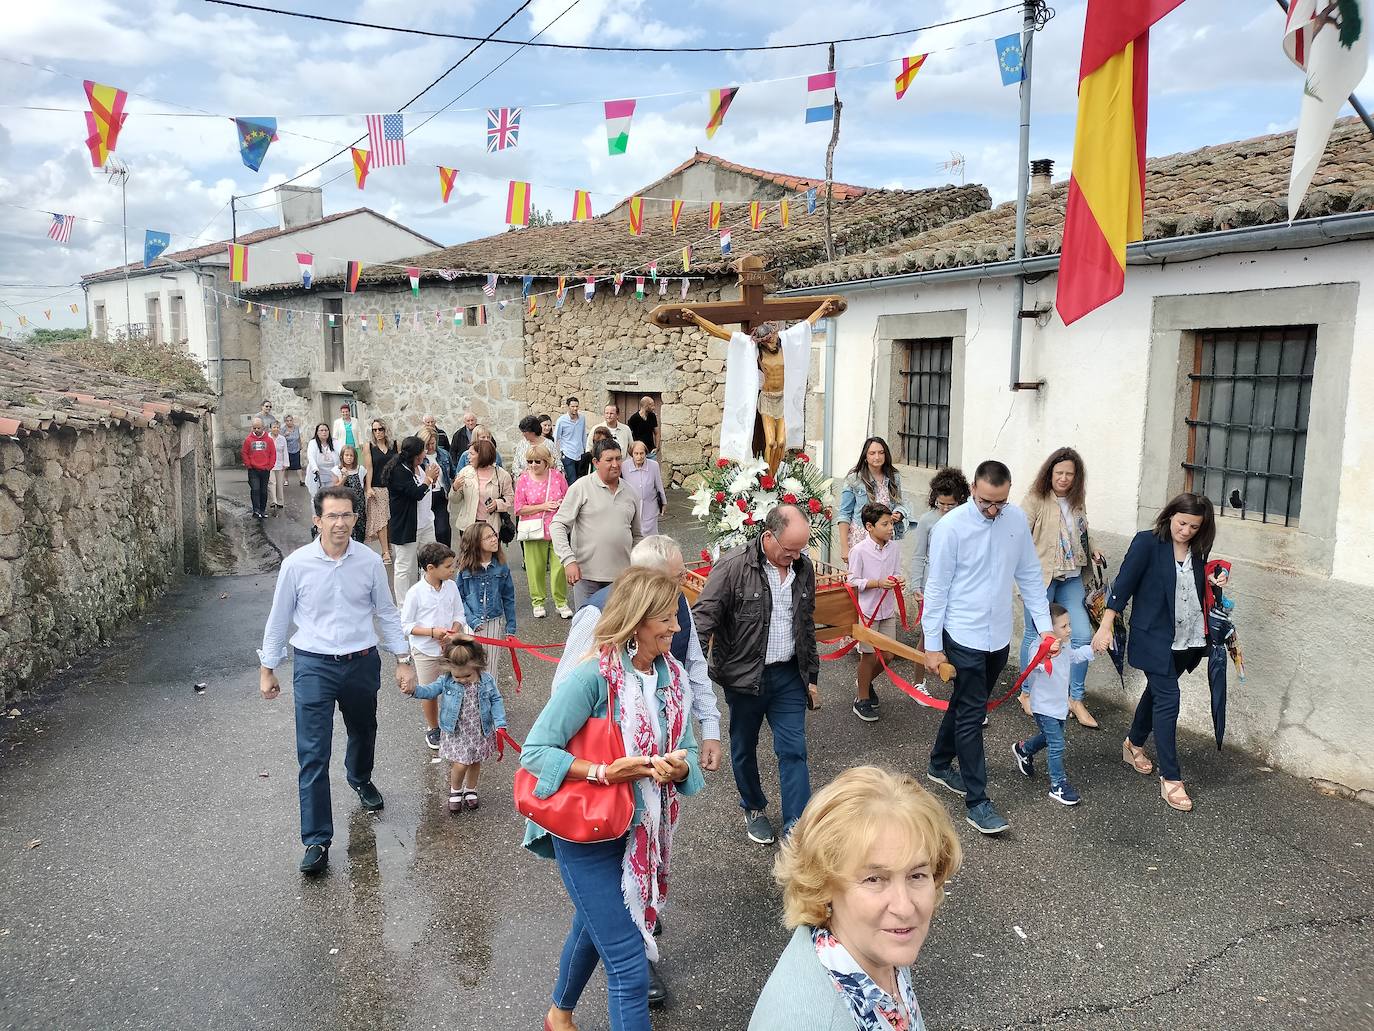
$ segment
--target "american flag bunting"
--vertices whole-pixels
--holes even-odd
[[[404,140],[405,136],[403,118],[402,114],[373,114],[366,117],[372,167],[382,167],[404,165],[406,161]]]
[[[51,239],[57,242],[65,244],[69,241],[74,226],[75,216],[52,213],[52,220],[47,235]]]

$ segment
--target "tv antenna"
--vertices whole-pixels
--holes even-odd
[[[126,298],[126,338],[132,338],[132,312],[130,292],[127,211],[127,183],[130,173],[128,166],[115,156],[110,155],[102,169],[107,176],[107,183],[113,185],[117,182],[121,190],[122,226],[124,253],[124,278]]]
[[[939,168],[951,174],[958,174],[961,187],[965,181],[966,160],[963,154],[957,151],[950,151],[950,159],[937,165]]]

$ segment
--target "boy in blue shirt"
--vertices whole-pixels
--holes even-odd
[[[1030,695],[1031,712],[1040,728],[1040,733],[1025,741],[1012,744],[1012,751],[1021,773],[1028,778],[1034,777],[1033,755],[1042,750],[1047,750],[1051,789],[1047,796],[1066,806],[1076,805],[1081,797],[1067,779],[1064,764],[1065,739],[1064,728],[1068,713],[1070,670],[1074,663],[1091,661],[1094,654],[1091,644],[1075,648],[1069,647],[1071,628],[1069,612],[1061,605],[1053,603],[1050,608],[1054,636],[1060,641],[1061,653],[1052,663],[1053,672],[1047,673],[1042,666],[1034,669],[1027,678],[1026,687]]]

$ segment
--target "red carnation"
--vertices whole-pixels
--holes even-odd
[[[818,499],[813,498],[808,501],[807,506],[810,513],[814,515],[821,512],[822,506]]]
[[[714,496],[714,500],[718,503],[725,503],[727,495],[723,492],[717,491]]]
[[[766,490],[772,490],[776,485],[776,481],[772,475],[764,474],[760,479],[760,486]]]
[[[783,495],[782,498],[783,502],[789,504],[797,504],[797,496],[790,492]]]
[[[727,468],[730,464],[730,460],[724,458],[720,458],[716,463],[717,468],[723,469]]]
[[[755,525],[755,520],[752,514],[748,515],[744,521],[744,525],[750,526]]]
[[[744,498],[738,498],[736,501],[736,505],[741,512],[748,512],[748,501]]]
[[[710,552],[706,549],[701,549],[700,556],[703,561],[710,562],[711,558]]]
[[[797,460],[803,463],[810,463],[810,458],[808,454],[804,452],[800,452],[797,457]]]

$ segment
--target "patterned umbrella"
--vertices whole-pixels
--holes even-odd
[[[1100,627],[1112,588],[1111,582],[1106,576],[1106,565],[1093,562],[1086,585],[1085,603],[1094,631]],[[1109,654],[1124,688],[1124,666],[1129,627],[1125,613],[1118,613],[1113,625],[1113,637]]]

